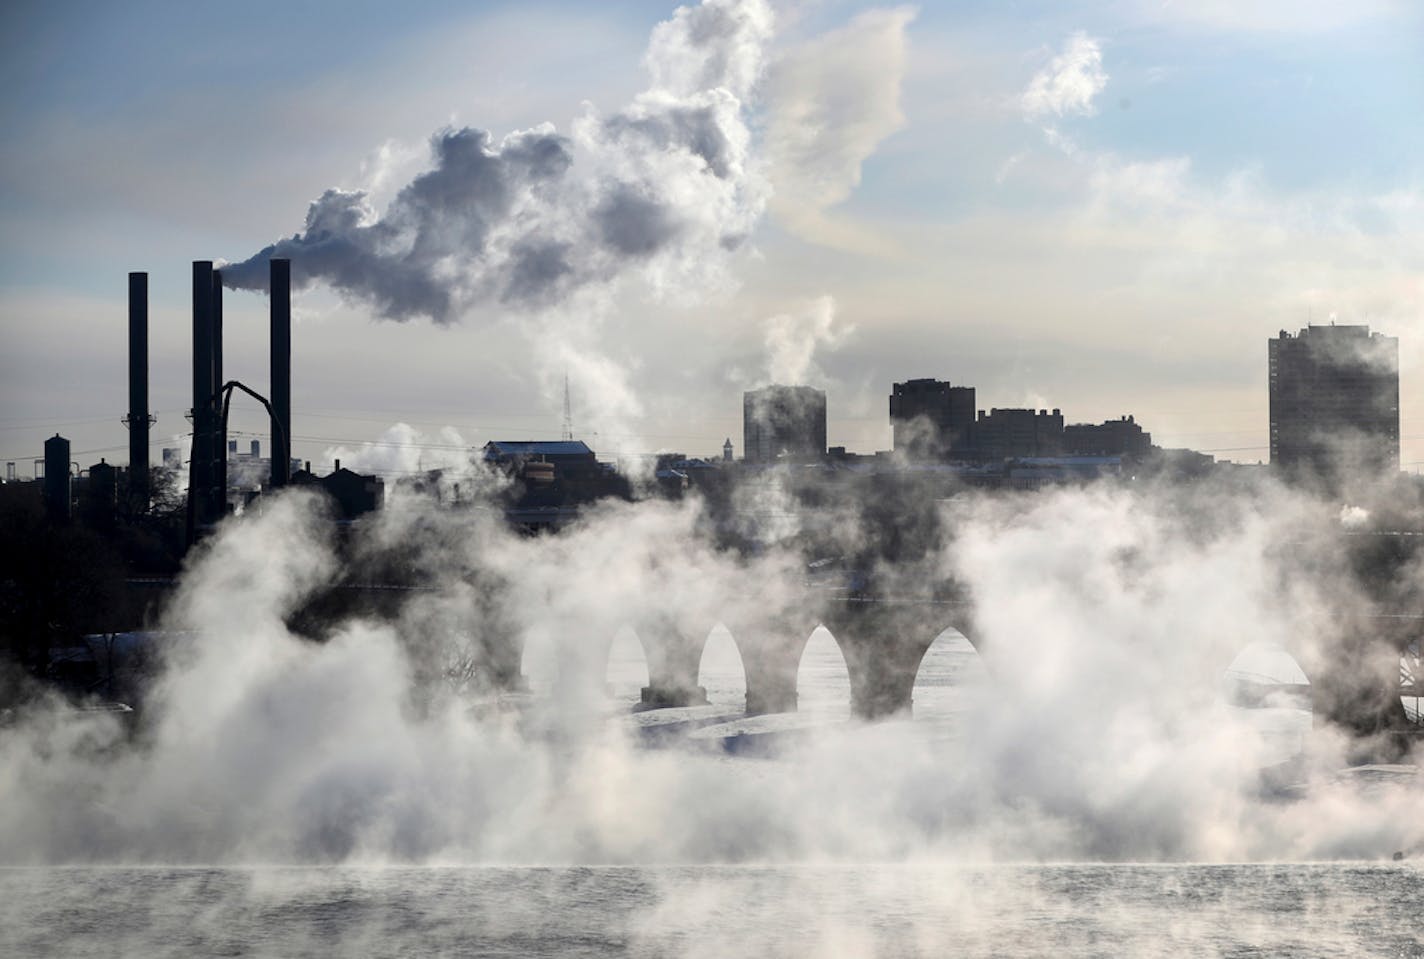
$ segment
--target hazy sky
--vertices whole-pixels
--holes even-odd
[[[80,464],[126,460],[126,273],[150,272],[155,455],[188,425],[191,260],[244,261],[278,240],[307,232],[308,207],[332,188],[363,262],[402,267],[389,286],[331,271],[295,298],[294,451],[315,461],[384,437],[412,439],[424,448],[368,450],[365,463],[415,469],[491,439],[557,437],[567,375],[577,433],[600,452],[665,449],[712,455],[729,435],[741,455],[741,391],[771,381],[801,380],[828,391],[829,442],[865,452],[890,446],[886,399],[893,381],[929,375],[978,388],[978,406],[1058,406],[1072,423],[1133,413],[1157,441],[1251,463],[1267,457],[1266,339],[1313,322],[1360,322],[1400,338],[1403,462],[1424,470],[1424,19],[1414,2],[1294,0],[941,3],[887,7],[847,2],[715,3],[735,32],[717,33],[670,3],[116,4],[8,3],[0,14],[0,204],[0,455],[27,476],[47,434],[70,436]],[[228,292],[226,374],[266,391],[266,298],[259,292]],[[415,282],[437,285],[447,311],[434,319],[403,298]],[[266,438],[265,416],[235,403],[233,428]],[[455,138],[437,177],[433,140],[470,126],[490,139]],[[536,141],[558,154],[552,174],[515,150]],[[503,189],[474,205],[460,190]],[[413,280],[411,251],[429,250]]]

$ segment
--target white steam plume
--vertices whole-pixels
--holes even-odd
[[[382,317],[400,320],[423,316],[445,324],[478,309],[540,310],[561,304],[580,291],[604,287],[629,274],[643,275],[657,293],[718,271],[726,253],[743,244],[762,212],[767,191],[752,162],[744,108],[758,76],[772,18],[765,0],[708,0],[679,10],[653,31],[645,61],[651,84],[627,106],[606,118],[589,112],[566,137],[547,124],[497,138],[475,128],[441,130],[431,138],[433,166],[402,188],[382,214],[373,209],[364,192],[330,189],[310,205],[303,230],[223,269],[223,280],[234,289],[266,289],[270,257],[289,257],[297,286],[320,282],[369,305]]]
[[[471,450],[469,445],[455,428],[446,425],[431,437],[407,423],[397,423],[384,431],[378,439],[354,447],[338,446],[328,447],[324,456],[328,462],[341,461],[344,467],[359,473],[372,473],[384,475],[409,475],[432,470],[449,470],[462,471],[470,468]]]
[[[853,327],[836,323],[836,305],[833,297],[824,295],[815,299],[796,312],[778,314],[768,319],[765,337],[769,382],[791,385],[807,384],[813,379],[823,379],[824,375],[815,362],[816,351],[823,348],[834,348],[853,332]]]

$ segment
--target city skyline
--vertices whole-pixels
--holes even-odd
[[[348,458],[367,440],[408,441],[432,458],[494,439],[559,436],[564,373],[572,380],[576,431],[601,452],[666,449],[708,456],[739,434],[741,393],[774,382],[800,382],[828,393],[828,443],[867,452],[892,446],[884,404],[891,383],[926,376],[976,385],[983,407],[1061,407],[1074,422],[1101,422],[1131,412],[1163,447],[1187,447],[1245,463],[1268,459],[1265,339],[1313,323],[1361,323],[1399,339],[1402,467],[1424,464],[1424,239],[1418,133],[1396,120],[1423,111],[1418,13],[1384,2],[1338,11],[1321,3],[1269,23],[1210,4],[1191,12],[1130,3],[1106,12],[1072,4],[1009,18],[979,4],[886,8],[847,4],[777,7],[773,32],[757,37],[760,80],[745,89],[746,183],[747,235],[706,274],[683,269],[666,291],[640,261],[617,282],[531,312],[478,300],[450,322],[380,320],[370,299],[343,300],[322,283],[298,294],[293,345],[295,455]],[[148,270],[152,285],[153,455],[188,428],[188,261],[212,257],[239,262],[300,231],[307,206],[331,187],[367,189],[377,214],[433,162],[426,139],[446,126],[488,129],[493,142],[546,121],[575,141],[585,99],[608,119],[655,83],[638,63],[672,4],[625,4],[592,17],[574,6],[427,8],[397,22],[367,17],[336,45],[318,12],[294,13],[269,37],[260,14],[228,27],[221,53],[203,46],[207,24],[144,6],[116,20],[98,13],[77,29],[37,9],[9,12],[7,52],[16,81],[5,103],[14,133],[2,181],[9,206],[1,271],[3,456],[24,468],[54,431],[70,437],[82,462],[125,459],[125,273]],[[266,298],[228,294],[226,370],[261,390],[266,381]],[[265,436],[261,409],[234,404],[234,432]],[[607,142],[577,142],[576,165]],[[44,83],[56,61],[71,64],[61,83]]]

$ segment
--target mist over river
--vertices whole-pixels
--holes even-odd
[[[916,839],[858,863],[854,846],[830,844],[804,862],[548,865],[428,863],[307,866],[55,866],[0,868],[0,954],[37,957],[324,956],[690,957],[1137,956],[1424,956],[1419,916],[1424,880],[1419,860],[1241,864],[985,862],[986,847],[966,847],[961,862],[930,838],[955,832],[926,807]],[[805,805],[808,818],[834,799],[797,792],[791,782],[850,756],[864,767],[880,749],[952,754],[973,739],[963,726],[976,698],[992,687],[977,654],[963,637],[948,631],[930,649],[916,686],[914,720],[869,727],[849,725],[846,670],[830,634],[817,631],[802,658],[800,715],[702,726],[735,715],[742,678],[729,636],[713,634],[702,664],[709,706],[633,714],[632,705],[647,674],[636,639],[625,633],[611,645],[603,734],[616,741],[665,726],[680,732],[638,748],[662,775],[703,776],[735,794],[759,785]],[[734,756],[707,745],[740,727],[761,731],[772,758]],[[1263,736],[1309,730],[1309,713],[1275,708],[1248,717]],[[751,860],[779,853],[754,824],[744,837],[720,836],[720,855]],[[916,771],[921,777],[954,777],[954,768],[930,762]],[[689,746],[687,728],[700,727],[702,748]],[[603,797],[637,808],[636,795]],[[531,661],[534,693],[540,695],[540,669]],[[546,810],[548,830],[560,829],[554,812]]]
[[[338,545],[313,499],[289,494],[224,527],[195,554],[165,616],[165,652],[135,731],[108,715],[37,702],[8,716],[0,743],[0,955],[771,955],[1420,955],[1416,905],[1424,899],[1424,822],[1416,767],[1405,764],[1345,776],[1351,740],[1291,700],[1234,705],[1222,694],[1230,671],[1292,684],[1325,630],[1312,626],[1308,594],[1283,605],[1274,587],[1276,524],[1302,520],[1251,508],[1183,532],[1180,502],[1113,490],[1042,495],[998,515],[992,502],[965,501],[937,570],[969,582],[979,603],[977,642],[947,628],[927,649],[915,677],[912,714],[873,723],[852,719],[850,673],[836,637],[821,626],[800,637],[796,712],[746,717],[748,638],[724,624],[805,601],[804,560],[790,545],[735,555],[715,548],[699,530],[697,503],[610,504],[555,537],[519,537],[488,512],[433,513],[418,501],[392,503],[356,541]],[[406,595],[393,616],[334,616],[316,638],[294,632],[289,618],[344,566],[396,551],[432,586]],[[697,674],[707,705],[636,710],[650,673],[639,628],[691,611],[708,627]],[[459,685],[494,641],[513,637],[527,690]]]

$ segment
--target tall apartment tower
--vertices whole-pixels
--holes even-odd
[[[1399,407],[1398,340],[1357,325],[1311,326],[1294,335],[1283,331],[1269,343],[1270,448],[1271,464],[1294,476],[1312,476],[1333,484],[1356,472],[1374,473],[1399,470]]]
[[[893,449],[915,460],[938,459],[969,448],[970,434],[975,422],[976,396],[974,387],[954,386],[949,382],[926,378],[894,383],[888,404],[893,434]]]
[[[798,462],[820,461],[825,457],[827,444],[826,393],[811,387],[773,385],[744,393],[744,461],[750,463],[775,462],[779,457]]]

